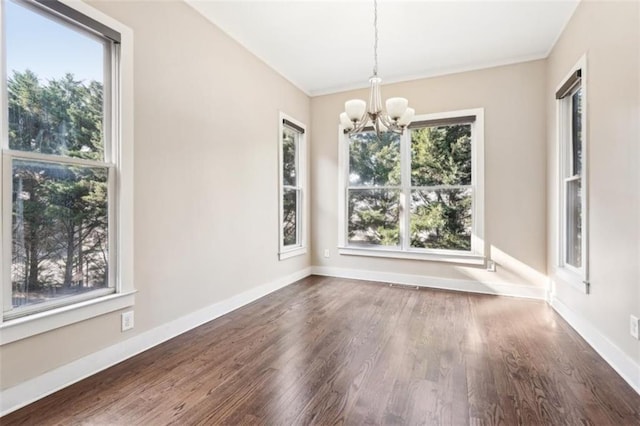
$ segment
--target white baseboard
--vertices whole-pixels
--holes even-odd
[[[483,282],[472,280],[438,278],[426,276],[343,268],[312,266],[311,273],[317,275],[363,280],[409,285],[424,287],[459,291],[525,298],[543,300],[547,300],[547,289],[542,287],[537,287],[505,283]]]
[[[596,328],[585,319],[572,310],[557,298],[551,297],[550,303],[554,310],[565,319],[574,330],[584,338],[587,342],[639,395],[640,393],[640,364],[631,358],[605,336],[598,332]]]
[[[0,417],[7,414],[129,358],[205,323],[250,303],[255,300],[310,275],[312,268],[306,268],[297,272],[264,284],[207,307],[135,336],[129,339],[94,353],[0,392]]]

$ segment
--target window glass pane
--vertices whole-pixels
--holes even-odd
[[[282,138],[283,137],[282,145],[283,155],[283,185],[296,186],[297,184],[297,149],[299,134],[285,126],[283,132]]]
[[[349,189],[348,196],[349,215],[348,220],[348,244],[370,244],[386,246],[399,246],[399,205],[400,191],[385,189]]]
[[[12,167],[13,192],[12,197],[12,302],[14,307],[33,304],[86,292],[96,289],[108,287],[108,226],[107,193],[108,169],[104,167],[82,167],[31,161],[14,160]]]
[[[378,139],[374,132],[362,132],[350,137],[349,150],[349,186],[388,186],[400,184],[400,136],[392,133],[382,133]]]
[[[572,96],[572,159],[572,175],[580,175],[582,168],[582,88],[579,88]]]
[[[411,186],[458,185],[471,185],[471,124],[457,125],[441,126],[416,129],[411,131]]]
[[[296,189],[284,189],[283,200],[283,221],[282,225],[283,229],[283,245],[286,246],[295,245],[299,244],[298,239],[297,226],[299,201],[300,197],[300,190]]]
[[[8,93],[9,145],[11,149],[100,160],[104,159],[103,127],[104,109],[103,96],[105,43],[68,25],[52,20],[39,13],[10,1],[5,1],[7,87]]]
[[[472,188],[462,189],[414,190],[411,193],[411,247],[420,248],[458,250],[471,250],[472,206]]]
[[[581,178],[569,180],[566,183],[567,222],[566,225],[567,230],[566,247],[566,263],[577,268],[582,267],[582,227]]]

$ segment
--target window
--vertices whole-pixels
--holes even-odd
[[[82,3],[72,7],[56,1],[9,0],[2,3],[3,38],[2,47],[6,68],[2,70],[2,104],[3,108],[2,147],[2,319],[3,343],[103,313],[106,305],[112,311],[132,304],[132,286],[129,261],[119,262],[121,254],[132,255],[129,238],[118,238],[122,231],[131,227],[131,202],[130,167],[121,163],[130,160],[131,147],[123,147],[123,139],[130,143],[130,120],[121,113],[129,104],[121,99],[120,93],[130,93],[128,84],[122,79],[121,42],[131,39],[126,27],[114,29],[118,25]],[[75,306],[82,312],[71,316],[69,308]],[[46,320],[55,314],[62,314],[66,319]],[[86,308],[104,301],[103,308]],[[28,330],[15,324],[23,325],[33,321]]]
[[[306,253],[306,238],[304,213],[306,209],[306,149],[305,126],[281,112],[280,120],[279,156],[280,184],[279,220],[280,230],[279,256],[281,260],[294,256]]]
[[[559,270],[564,280],[588,292],[587,269],[587,246],[586,195],[587,191],[585,170],[586,136],[584,131],[586,122],[584,72],[584,58],[563,82],[556,94],[558,105],[559,169],[560,177],[559,200],[560,211],[559,242]]]
[[[341,194],[340,205],[342,221],[339,238],[341,254],[435,260],[479,264],[484,263],[483,218],[483,109],[475,109],[455,112],[417,116],[403,135],[384,133],[378,138],[370,128],[350,137],[341,131]]]

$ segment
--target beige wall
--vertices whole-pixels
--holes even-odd
[[[345,101],[355,97],[367,100],[367,89],[311,98],[313,143],[311,148],[312,168],[312,264],[320,266],[421,275],[431,277],[475,280],[541,287],[545,285],[546,261],[545,136],[545,61],[535,61],[524,63],[383,86],[383,97],[400,96],[407,97],[418,114],[432,113],[481,107],[485,109],[485,238],[489,253],[498,263],[497,273],[486,272],[483,267],[468,267],[436,262],[372,258],[338,255],[336,249],[338,242],[338,115],[343,110]],[[330,249],[331,257],[327,259],[322,255],[325,248]]]
[[[0,347],[2,362],[0,386],[5,389],[77,359],[261,284],[269,282],[303,269],[309,265],[309,255],[278,261],[277,151],[279,109],[309,125],[310,102],[308,97],[182,2],[91,2],[95,7],[134,29],[135,59],[135,242],[136,329],[124,334],[120,332],[120,320],[117,312]]]
[[[558,250],[556,241],[558,206],[557,201],[557,153],[555,103],[553,96],[558,85],[582,55],[587,54],[587,147],[588,155],[590,270],[591,294],[586,295],[558,280],[555,290],[557,298],[640,365],[640,343],[629,335],[629,314],[640,315],[640,175],[638,171],[640,167],[640,70],[639,66],[640,46],[640,5],[637,1],[625,2],[604,2],[582,1],[548,59],[546,96],[547,102],[548,175],[549,181],[548,204],[549,235],[548,254],[549,273],[554,274]]]

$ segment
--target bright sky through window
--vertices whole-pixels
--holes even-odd
[[[92,80],[103,83],[103,69],[102,69],[104,50],[102,43],[75,30],[70,26],[60,24],[31,11],[11,1],[4,2],[6,16],[5,21],[7,45],[6,49],[7,69],[7,76],[11,77],[14,71],[23,72],[28,69],[35,73],[43,82],[63,77],[67,72],[73,72],[75,79],[87,84]]]

